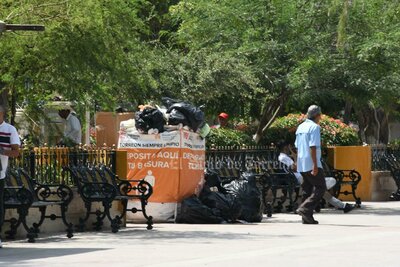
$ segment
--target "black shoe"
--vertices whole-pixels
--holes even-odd
[[[344,213],[347,213],[353,210],[356,206],[352,204],[346,203],[344,208],[340,209],[343,210]]]
[[[393,201],[400,201],[400,193],[398,192],[394,192],[396,193],[392,193],[390,197],[390,200]]]
[[[312,215],[308,215],[303,212],[302,210],[298,209],[296,210],[297,214],[299,214],[302,218],[302,223],[305,224],[318,224],[319,222],[314,219]]]
[[[309,222],[311,221],[306,221],[303,217],[302,219],[302,223],[305,224],[319,224],[319,222],[313,219],[313,221]]]

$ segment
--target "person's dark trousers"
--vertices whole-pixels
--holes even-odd
[[[301,174],[304,180],[302,185],[303,193],[303,202],[299,208],[304,214],[308,215],[312,215],[314,210],[320,202],[324,195],[327,189],[323,169],[319,168],[318,174],[315,176],[311,174],[311,171],[302,173]]]
[[[0,233],[1,235],[1,231],[4,219],[4,195],[5,179],[0,179]]]

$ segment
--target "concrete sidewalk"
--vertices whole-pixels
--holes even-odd
[[[168,266],[172,267],[213,266],[253,266],[372,266],[400,266],[400,260],[397,254],[400,246],[400,202],[386,202],[384,203],[364,203],[363,208],[346,215],[338,211],[324,210],[315,216],[321,225],[301,225],[299,215],[289,214],[275,214],[273,218],[265,219],[263,223],[257,224],[213,225],[190,225],[156,224],[154,230],[148,232],[143,225],[130,225],[116,234],[105,232],[77,233],[73,239],[69,240],[62,235],[43,238],[39,238],[34,245],[23,241],[7,242],[0,251],[0,266],[38,266],[42,267],[71,266]]]

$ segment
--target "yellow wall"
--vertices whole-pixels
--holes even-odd
[[[126,179],[127,177],[127,151],[121,150],[117,150],[116,153],[116,173],[119,177],[121,179]]]
[[[370,201],[372,197],[371,176],[371,148],[368,146],[340,146],[338,147],[332,147],[328,149],[328,163],[336,169],[350,170],[354,170],[358,171],[361,175],[361,180],[356,191],[358,197],[360,197],[362,201]],[[340,194],[340,199],[355,201],[352,195],[345,196]],[[343,192],[343,189],[347,189],[347,191],[351,192],[351,188],[342,188]]]
[[[127,151],[121,150],[117,150],[116,153],[116,173],[120,179],[124,180],[127,179]],[[120,201],[119,203],[118,209],[122,212],[123,206]],[[123,225],[126,226],[126,221],[127,217],[125,216],[124,215],[123,221]]]

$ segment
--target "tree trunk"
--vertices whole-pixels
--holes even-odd
[[[11,118],[10,123],[11,125],[15,125],[16,112],[17,106],[16,108],[17,96],[17,92],[15,87],[13,85],[11,93]]]
[[[274,122],[282,108],[287,97],[287,94],[283,91],[280,96],[277,98],[267,102],[264,106],[259,125],[255,134],[253,138],[257,144],[262,138],[263,134],[271,125]]]
[[[8,109],[9,91],[9,89],[4,85],[6,84],[0,84],[0,105],[2,105],[7,111]],[[7,119],[7,112],[5,115],[5,119]]]
[[[362,142],[369,144],[387,144],[389,140],[389,125],[388,116],[386,112],[381,108],[376,108],[371,104],[366,107],[359,110],[357,110],[358,123],[360,128],[359,134]]]
[[[363,143],[367,143],[366,131],[368,127],[369,123],[364,115],[363,111],[361,110],[359,110],[356,112],[357,114],[359,129],[359,136],[361,140]]]
[[[344,112],[343,121],[344,123],[349,124],[351,118],[352,108],[353,108],[352,103],[348,100],[346,100]]]

